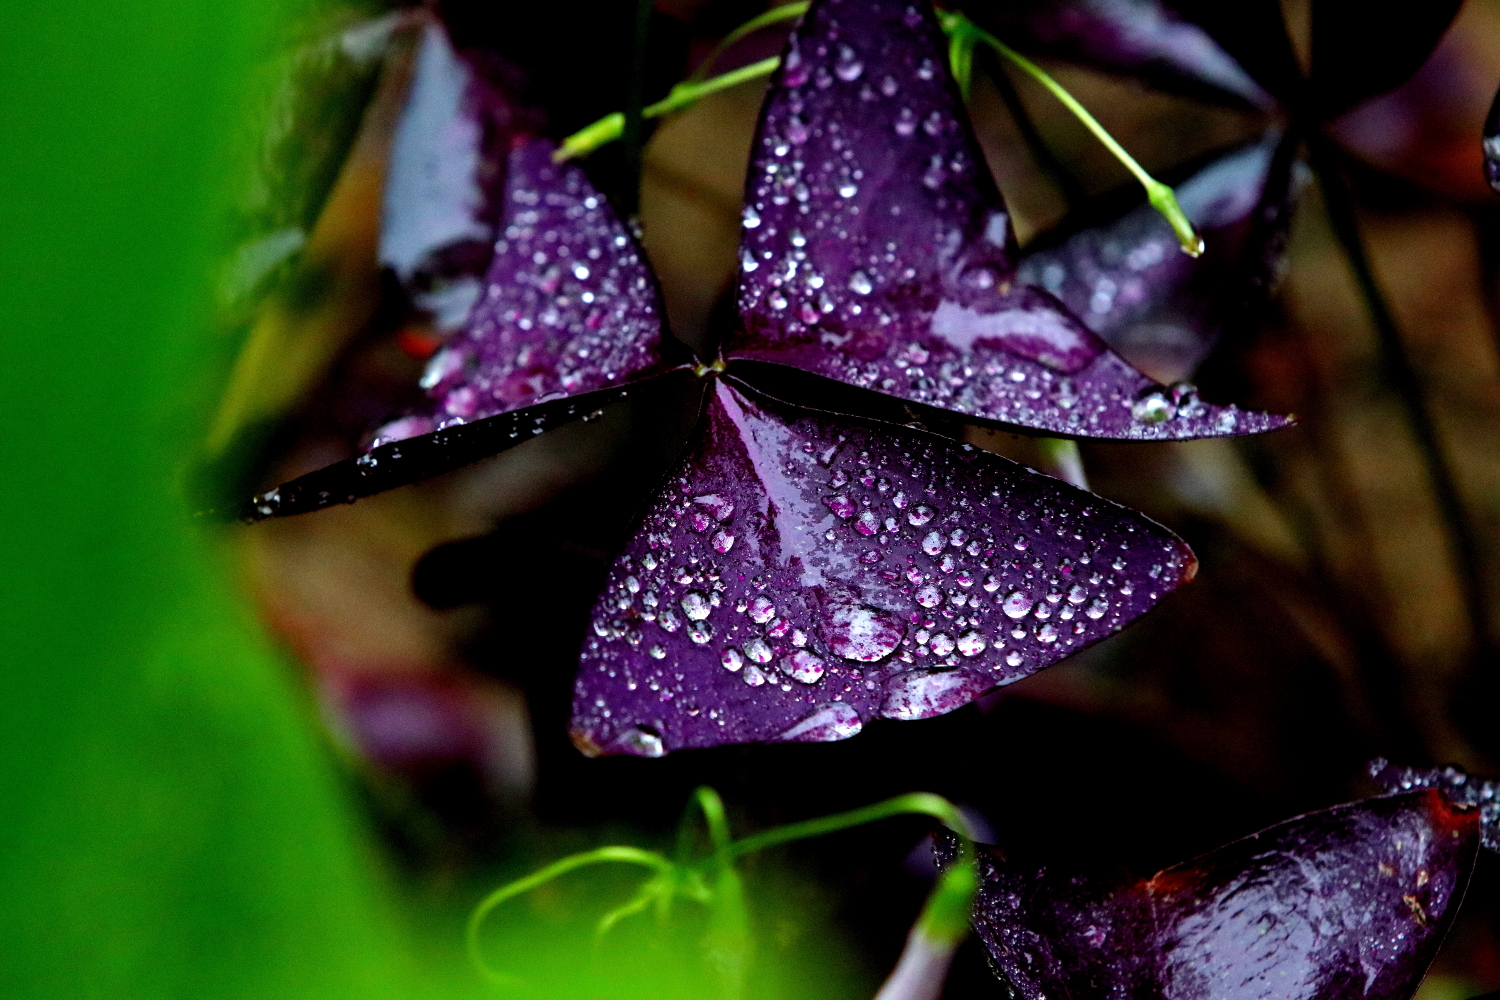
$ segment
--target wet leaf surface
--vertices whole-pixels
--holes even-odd
[[[981,850],[982,887],[974,908],[974,924],[999,971],[1022,998],[1142,997],[1235,998],[1405,1000],[1413,994],[1452,922],[1473,870],[1479,839],[1478,812],[1457,807],[1434,789],[1347,804],[1294,818],[1144,879],[1084,872],[1067,866],[1007,860],[997,849]]]
[[[657,756],[677,749],[743,742],[839,740],[855,734],[872,718],[920,719],[952,711],[998,685],[1022,678],[1122,628],[1195,572],[1193,555],[1175,535],[1132,512],[987,453],[916,431],[803,409],[771,400],[732,380],[718,380],[688,457],[666,486],[610,572],[583,649],[574,700],[573,741],[586,752]]]
[[[1397,793],[1426,788],[1438,788],[1453,802],[1479,811],[1483,846],[1500,853],[1500,781],[1480,779],[1469,775],[1459,768],[1451,766],[1440,768],[1415,768],[1398,766],[1384,759],[1377,759],[1368,766],[1374,782],[1388,793]]]
[[[887,2],[854,8],[839,0],[819,0],[794,32],[779,76],[766,101],[747,182],[739,300],[744,329],[726,343],[726,356],[786,364],[913,402],[1018,427],[1067,436],[1160,440],[1252,433],[1286,425],[1286,418],[1206,404],[1193,393],[1167,389],[1134,369],[1044,289],[1017,281],[1015,241],[1003,202],[990,177],[946,65],[944,39],[928,9]]]

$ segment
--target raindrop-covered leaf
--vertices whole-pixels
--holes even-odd
[[[623,395],[625,387],[670,370],[662,358],[663,320],[657,287],[640,248],[578,167],[551,163],[552,144],[534,140],[511,153],[506,189],[506,212],[482,298],[461,330],[431,359],[422,383],[432,400],[432,410],[402,416],[378,428],[367,453],[301,477],[251,500],[240,514],[247,520],[296,514],[354,500],[467,465],[598,409]]]
[[[461,326],[479,295],[482,280],[493,253],[507,158],[515,125],[512,105],[455,50],[443,25],[433,20],[425,26],[414,63],[406,102],[395,128],[385,180],[379,255],[380,263],[392,269],[418,308],[432,315],[438,329],[448,331]]]
[[[782,69],[764,107],[747,183],[739,296],[744,328],[726,343],[726,356],[784,364],[913,402],[996,422],[1066,436],[1141,439],[1174,439],[1256,432],[1284,425],[1284,418],[1214,406],[1171,392],[1130,366],[1045,290],[1016,280],[1016,252],[1008,215],[982,158],[946,64],[945,41],[929,9],[886,1],[854,6],[847,0],[816,0],[790,41]]]
[[[1161,87],[1193,96],[1219,100],[1230,99],[1263,108],[1274,103],[1269,94],[1222,48],[1201,27],[1186,20],[1158,0],[1033,0],[997,6],[992,25],[1000,36],[1016,47],[1133,74]]]
[[[806,410],[771,400],[730,379],[716,382],[692,448],[614,565],[594,612],[575,688],[573,736],[584,752],[656,756],[675,749],[747,742],[835,740],[851,736],[872,718],[921,719],[954,710],[995,686],[1018,680],[1124,627],[1195,572],[1196,561],[1181,539],[1139,515],[991,454],[918,431]]]
[[[1458,767],[1428,768],[1401,767],[1382,758],[1370,763],[1369,772],[1375,783],[1389,793],[1398,793],[1425,788],[1439,788],[1454,803],[1479,810],[1483,845],[1500,853],[1500,782],[1472,777]]]
[[[995,850],[981,850],[978,860],[982,883],[973,913],[974,925],[998,970],[1024,1000],[1046,997],[1163,996],[1192,1000],[1405,1000],[1412,996],[1454,918],[1472,872],[1479,840],[1478,811],[1458,808],[1435,790],[1348,804],[1294,818],[1145,879],[1093,874],[1071,866],[1011,861]]]
[[[1178,199],[1196,230],[1206,235],[1209,250],[1196,260],[1177,252],[1177,240],[1170,227],[1148,203],[1101,224],[1075,227],[1041,238],[1026,249],[1016,273],[1017,281],[1046,288],[1115,350],[1165,382],[1188,378],[1213,347],[1221,328],[1264,294],[1277,267],[1296,193],[1290,181],[1293,160],[1275,132],[1261,141],[1220,156],[1177,187]]]

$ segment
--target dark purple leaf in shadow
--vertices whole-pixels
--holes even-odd
[[[1311,93],[1314,113],[1325,119],[1337,116],[1365,100],[1398,87],[1421,67],[1443,36],[1461,6],[1461,0],[1428,0],[1391,7],[1375,16],[1371,5],[1355,0],[1316,0],[1312,5]]]
[[[1461,769],[1453,766],[1433,769],[1402,767],[1378,758],[1369,765],[1370,775],[1377,785],[1390,794],[1425,788],[1439,788],[1452,801],[1459,805],[1479,809],[1483,846],[1500,853],[1500,781],[1487,780],[1471,777]]]
[[[643,383],[636,383],[553,400],[470,422],[458,423],[439,430],[384,441],[358,457],[335,463],[297,478],[250,500],[239,512],[240,519],[251,523],[273,517],[291,516],[350,502],[451,471],[498,453],[575,419],[589,419],[591,414],[617,400]],[[422,418],[408,418],[408,429],[417,428]]]
[[[575,688],[573,738],[583,752],[656,756],[673,750],[746,742],[835,740],[851,736],[872,718],[921,719],[956,709],[996,686],[1017,680],[1121,629],[1193,574],[1197,562],[1181,539],[1139,515],[986,452],[914,430],[802,409],[764,397],[735,380],[718,380],[687,458],[671,478],[613,568],[595,609]]]
[[[453,330],[462,325],[481,292],[483,276],[493,254],[507,157],[516,123],[512,104],[455,51],[443,26],[435,21],[425,26],[414,64],[409,92],[394,135],[385,179],[379,261],[393,270],[417,307],[431,314],[439,330]]]
[[[647,376],[663,369],[663,316],[658,289],[641,250],[577,165],[552,163],[553,143],[537,140],[519,147],[511,154],[505,194],[505,215],[482,296],[461,332],[433,357],[422,383],[436,402],[436,421],[474,420],[550,399],[595,391]]]
[[[1284,242],[1292,197],[1290,154],[1278,156],[1280,134],[1273,133],[1260,142],[1219,157],[1176,188],[1179,201],[1196,229],[1206,237],[1208,250],[1197,260],[1180,253],[1169,225],[1146,203],[1106,223],[1044,237],[1027,248],[1015,275],[1018,282],[1043,286],[1115,350],[1164,382],[1188,378],[1211,350],[1225,321],[1241,312],[1267,288]]]
[[[1161,88],[1201,98],[1222,101],[1226,98],[1263,109],[1273,106],[1274,100],[1244,69],[1199,26],[1188,21],[1157,0],[1030,0],[1000,5],[988,22],[1000,37],[1017,48],[1133,74]]]
[[[1487,116],[1483,132],[1483,150],[1486,179],[1492,190],[1500,195],[1500,92],[1498,92]]]
[[[1170,6],[1186,19],[1200,26],[1248,72],[1261,86],[1287,104],[1299,100],[1304,84],[1301,69],[1287,35],[1282,6],[1279,0],[1238,0],[1232,4],[1218,0],[1169,0]]]
[[[1008,861],[997,850],[980,851],[981,888],[973,912],[974,925],[998,970],[1021,998],[1166,997],[1195,1000],[1406,1000],[1413,994],[1452,922],[1473,870],[1479,840],[1477,811],[1457,808],[1435,790],[1346,804],[1289,820],[1143,880],[1086,873],[1072,868]]]
[[[1074,437],[1177,439],[1264,431],[1286,424],[1285,418],[1213,406],[1174,394],[1129,366],[1047,292],[1014,280],[1016,250],[1003,202],[988,173],[947,67],[944,40],[929,9],[886,1],[852,6],[848,0],[816,0],[789,43],[783,67],[765,105],[747,183],[739,299],[744,328],[729,339],[725,356],[785,364],[913,402],[1018,427]]]

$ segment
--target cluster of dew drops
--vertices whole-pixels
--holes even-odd
[[[496,260],[529,252],[509,281],[491,280],[466,337],[435,355],[422,379],[421,386],[441,398],[440,428],[487,416],[555,394],[572,394],[613,384],[622,372],[641,367],[654,353],[659,319],[651,286],[638,253],[581,174],[564,167],[559,191],[539,191],[519,186],[508,193],[516,209],[496,248]]]
[[[765,577],[728,573],[715,561],[673,541],[673,531],[684,525],[722,557],[735,547],[734,502],[720,493],[696,494],[687,476],[678,480],[684,495],[658,510],[647,538],[650,550],[638,557],[622,556],[595,614],[593,628],[600,641],[622,641],[659,661],[670,655],[653,630],[672,636],[682,630],[694,644],[708,646],[722,636],[724,614],[742,616],[726,630],[749,637],[719,648],[719,663],[751,687],[819,683],[831,667],[824,646],[842,661],[873,663],[890,657],[912,668],[951,668],[975,661],[988,651],[1004,661],[1006,675],[1018,677],[1029,656],[1056,660],[1048,648],[1075,646],[1097,621],[1100,633],[1122,627],[1123,600],[1136,593],[1137,581],[1124,570],[1135,527],[1127,522],[1111,556],[1100,543],[1083,542],[1095,509],[1083,502],[1070,510],[1008,501],[999,488],[976,504],[950,482],[937,481],[941,463],[903,453],[895,464],[862,451],[851,468],[832,468],[815,485],[834,522],[821,536],[827,543],[864,550],[855,558],[862,572],[878,575],[872,591],[900,593],[910,603],[905,614],[861,605],[826,608],[818,625],[797,620],[800,601],[785,599],[786,617]],[[1171,586],[1175,554],[1164,544],[1164,556],[1143,575],[1150,585]],[[836,660],[837,671],[873,690],[877,683]],[[1019,529],[1001,539],[986,522],[1014,520]],[[897,544],[915,549],[899,567],[886,550]],[[952,510],[940,511],[933,495],[952,495]],[[1063,541],[1071,554],[1058,556],[1051,534]],[[814,460],[827,467],[836,448]],[[794,461],[787,470],[794,476],[806,474]]]

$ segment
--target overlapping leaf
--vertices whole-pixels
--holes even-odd
[[[1027,249],[1016,270],[1016,281],[1043,287],[1080,318],[1112,348],[1164,380],[1186,379],[1208,355],[1224,322],[1265,292],[1277,263],[1295,193],[1291,181],[1291,158],[1281,147],[1281,136],[1274,132],[1257,143],[1230,152],[1201,169],[1176,189],[1179,201],[1197,231],[1205,235],[1208,251],[1196,260],[1179,253],[1171,227],[1146,203],[1108,222],[1043,238]]]
[[[786,364],[913,402],[1005,424],[1080,438],[1173,439],[1256,432],[1283,426],[1286,419],[1180,398],[1130,366],[1045,290],[1016,280],[1016,249],[1004,203],[991,180],[946,65],[944,40],[929,7],[887,1],[817,0],[791,37],[782,69],[763,110],[747,184],[739,300],[744,329],[726,343],[726,356]]]
[[[742,742],[843,739],[877,716],[915,720],[951,711],[998,685],[1022,678],[1122,628],[1195,572],[1196,561],[1180,539],[1139,515],[1000,458],[923,432],[809,411],[768,399],[731,380],[717,380],[690,454],[616,562],[593,614],[593,632],[583,650],[574,701],[573,739],[585,752],[656,755],[676,749]]]
[[[1456,914],[1473,869],[1479,841],[1478,812],[1456,806],[1439,792],[1428,790],[1353,803],[1297,817],[1142,880],[1094,874],[1069,866],[1013,862],[994,850],[980,853],[982,885],[973,910],[974,925],[1001,974],[1021,998],[1114,996],[1225,1000],[1406,1000],[1413,994]]]

